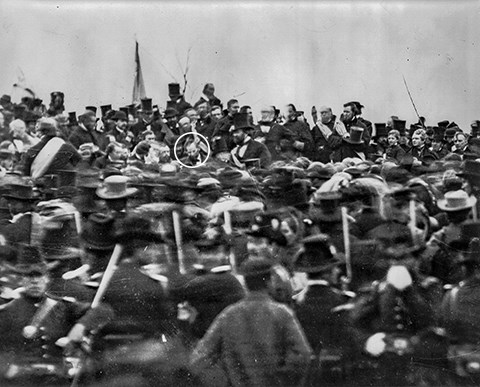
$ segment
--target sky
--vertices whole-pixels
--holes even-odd
[[[186,99],[193,104],[200,97],[204,83],[215,83],[217,96],[225,103],[229,98],[237,98],[241,105],[251,105],[257,118],[263,105],[274,105],[281,108],[293,102],[299,110],[304,110],[309,120],[311,106],[329,105],[338,116],[345,102],[356,100],[365,105],[363,116],[374,122],[386,122],[388,116],[395,114],[411,123],[417,120],[404,84],[405,78],[419,113],[427,118],[427,126],[448,118],[468,131],[471,120],[480,119],[480,78],[477,70],[480,59],[480,1],[357,1],[353,2],[197,1],[193,2],[137,1],[44,1],[0,0],[0,47],[1,51],[0,94],[9,94],[18,102],[21,90],[12,86],[24,75],[26,85],[48,104],[50,91],[64,91],[66,110],[81,113],[87,105],[111,104],[116,108],[131,103],[135,68],[134,56],[135,40],[139,41],[141,62],[147,95],[154,103],[164,107],[168,98],[168,83],[178,81],[183,85],[184,70],[188,61]]]

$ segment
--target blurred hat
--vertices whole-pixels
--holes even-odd
[[[246,231],[246,234],[256,237],[267,238],[269,241],[277,243],[279,245],[285,246],[287,244],[287,240],[281,231],[281,224],[282,220],[279,216],[278,212],[274,211],[270,211],[263,213],[259,213],[255,215],[250,229]]]
[[[449,212],[458,211],[466,209],[471,208],[475,205],[477,201],[474,196],[469,196],[466,191],[460,190],[455,191],[450,191],[445,194],[444,199],[439,199],[437,203],[438,208],[443,211]]]
[[[441,128],[445,128],[449,125],[449,121],[448,120],[444,120],[439,122],[438,121],[437,126]]]
[[[238,184],[239,184],[243,176],[243,174],[239,171],[230,167],[227,167],[220,171],[218,175],[218,179],[222,185],[223,188],[232,188]]]
[[[71,214],[70,218],[55,219],[55,217],[51,218],[43,223],[44,233],[40,245],[40,250],[43,256],[47,260],[67,260],[80,258],[81,254],[81,250],[79,248],[79,240],[73,216]]]
[[[476,221],[467,221],[461,224],[460,237],[459,239],[453,241],[448,245],[452,248],[461,250],[465,250],[468,245],[473,238],[478,238],[480,235],[480,222]]]
[[[266,259],[262,258],[260,259],[248,259],[241,264],[239,271],[242,274],[246,277],[256,277],[270,275],[274,263]]]
[[[19,246],[19,252],[18,256],[17,261],[13,269],[17,273],[23,275],[30,275],[34,274],[43,275],[48,272],[48,267],[46,263],[42,258],[39,250],[37,247],[22,243]]]
[[[121,111],[116,111],[112,117],[111,119],[114,121],[120,120],[127,121],[128,121],[127,114],[125,112]]]
[[[128,177],[124,176],[116,175],[105,178],[103,182],[103,186],[97,189],[96,192],[99,197],[106,200],[112,199],[116,199],[127,198],[137,193],[139,189],[133,188],[127,188]]]
[[[35,194],[33,190],[33,186],[26,184],[10,184],[9,187],[10,193],[3,196],[7,199],[11,199],[21,201],[27,201],[32,202],[38,200],[38,198]]]
[[[180,114],[179,113],[175,108],[167,108],[164,113],[164,118],[166,119],[174,117],[176,117]]]
[[[85,247],[100,250],[108,250],[113,249],[116,241],[114,231],[114,224],[115,220],[113,217],[98,213],[90,215],[80,236]]]
[[[325,165],[323,166],[319,164],[313,163],[306,170],[308,178],[313,179],[327,180],[331,178],[335,172],[334,167],[330,164]]]
[[[141,240],[154,243],[159,243],[164,242],[160,234],[153,231],[153,226],[151,221],[147,218],[136,214],[131,214],[133,215],[129,215],[121,221],[115,233],[115,236],[117,243],[127,242],[131,242],[135,240]]]
[[[93,106],[87,106],[86,105],[85,110],[93,112],[95,115],[97,111],[97,107]]]
[[[74,125],[78,123],[77,119],[76,112],[69,112],[68,115],[68,120],[70,125]]]
[[[479,237],[475,237],[470,240],[470,241],[468,245],[468,249],[466,254],[462,254],[458,260],[457,262],[458,264],[465,263],[470,263],[479,265],[480,263],[480,241]]]
[[[351,144],[363,144],[364,142],[362,138],[362,137],[364,130],[363,128],[356,127],[352,126],[350,129],[350,137],[342,139],[345,141]]]
[[[328,235],[324,234],[318,234],[307,237],[302,240],[303,247],[295,257],[295,270],[300,272],[313,273],[319,273],[329,269],[341,263],[336,256],[336,251]]]
[[[231,217],[232,227],[245,228],[249,228],[254,221],[254,218],[256,214],[263,211],[265,206],[262,202],[256,201],[249,201],[247,202],[240,202],[236,204],[229,210]]]
[[[9,95],[4,94],[4,96],[3,94],[1,98],[0,96],[0,102],[5,103],[11,103],[11,96]]]
[[[453,128],[448,128],[445,130],[444,137],[447,138],[453,138],[457,132],[457,129]]]
[[[98,188],[100,185],[100,171],[91,169],[81,170],[77,171],[76,180],[76,187],[81,188]]]
[[[457,173],[457,176],[464,177],[472,176],[475,177],[480,177],[480,162],[478,161],[470,160],[466,160],[464,164],[463,169],[461,172]]]

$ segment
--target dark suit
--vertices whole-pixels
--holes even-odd
[[[241,147],[235,147],[231,152],[242,164],[246,160],[256,158],[260,158],[260,165],[262,169],[268,167],[271,162],[271,155],[266,146],[250,138],[246,146],[246,149],[242,157],[238,154]]]
[[[180,116],[181,115],[188,109],[193,107],[186,101],[185,100],[183,96],[175,100],[173,100],[167,101],[166,108],[173,108],[177,110]]]
[[[300,121],[296,120],[288,121],[282,125],[292,133],[292,140],[297,141],[303,143],[303,149],[298,151],[302,154],[301,155],[311,159],[314,145],[312,135],[310,131],[309,126],[305,123]]]
[[[77,150],[83,144],[88,143],[92,143],[96,145],[98,145],[96,140],[93,134],[85,128],[83,128],[80,126],[76,126],[68,138],[68,140]]]
[[[275,161],[281,158],[280,147],[280,141],[285,140],[292,141],[293,136],[291,132],[283,126],[272,122],[270,123],[263,123],[258,125],[253,134],[253,138],[265,144],[272,156],[272,161]]]

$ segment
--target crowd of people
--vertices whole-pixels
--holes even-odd
[[[385,385],[478,385],[480,378],[480,224],[477,219],[480,190],[480,121],[473,121],[469,132],[447,120],[430,127],[423,116],[409,126],[397,116],[389,116],[385,123],[372,123],[362,116],[363,105],[356,101],[346,102],[338,118],[330,106],[313,107],[309,117],[290,103],[282,109],[265,105],[257,123],[251,107],[231,98],[224,106],[209,82],[193,106],[184,99],[179,84],[168,84],[169,100],[164,108],[146,98],[117,110],[110,105],[86,107],[80,115],[65,112],[65,94],[53,91],[48,108],[39,98],[25,97],[15,104],[7,94],[0,98],[0,384],[5,385],[155,386],[160,385],[256,386]]]

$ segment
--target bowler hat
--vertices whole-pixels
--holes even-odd
[[[329,269],[339,264],[340,262],[337,258],[335,249],[328,235],[324,234],[316,234],[303,239],[301,242],[303,243],[303,247],[295,257],[295,270],[300,272],[313,273],[318,273]]]
[[[346,138],[343,140],[351,144],[363,144],[364,142],[362,138],[362,137],[364,130],[363,128],[355,127],[353,125],[350,129],[350,137]]]
[[[180,96],[181,94],[180,89],[180,85],[177,83],[170,83],[168,84],[169,96]]]
[[[175,108],[167,108],[164,113],[164,118],[166,119],[174,117],[176,117],[180,114],[179,113]]]
[[[450,191],[445,194],[444,199],[439,199],[437,203],[438,208],[443,211],[450,212],[458,211],[466,209],[471,208],[475,205],[477,200],[474,196],[469,196],[466,191],[460,190],[455,191]]]
[[[114,115],[112,116],[112,120],[115,121],[119,120],[128,121],[128,119],[126,113],[122,111],[116,111]]]
[[[80,237],[85,247],[98,250],[111,250],[115,245],[114,224],[115,218],[99,213],[91,214],[85,225]]]
[[[102,187],[98,188],[96,192],[99,197],[106,200],[112,199],[116,199],[127,198],[133,195],[139,191],[135,188],[127,188],[127,183],[128,179],[126,176],[114,175],[106,178],[103,183]]]
[[[48,270],[48,266],[42,258],[39,250],[37,247],[22,243],[19,246],[19,256],[18,254],[17,262],[13,268],[14,271],[19,274],[26,275],[37,274],[41,275],[46,274]]]
[[[450,127],[446,129],[444,135],[445,138],[453,138],[457,132],[458,130],[456,128],[452,128]]]
[[[252,125],[250,117],[248,113],[236,113],[233,117],[233,126],[230,130],[231,132],[236,130],[245,129],[254,129],[254,126]]]

